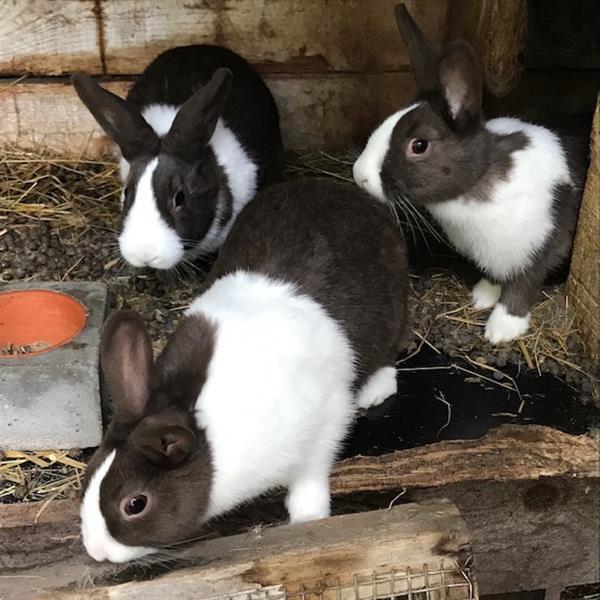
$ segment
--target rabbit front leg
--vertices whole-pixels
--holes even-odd
[[[540,291],[544,277],[543,270],[539,268],[538,272],[532,271],[525,273],[505,282],[502,287],[500,297],[486,324],[485,333],[485,338],[493,344],[511,341],[521,336],[527,332],[529,324],[530,311]]]

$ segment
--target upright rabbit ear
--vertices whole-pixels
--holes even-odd
[[[142,418],[150,395],[150,380],[153,360],[151,342],[142,318],[136,311],[120,311],[112,314],[104,326],[101,334],[100,357],[103,372],[114,403],[115,416],[121,420],[128,422],[136,421]]]
[[[171,408],[175,407],[186,413],[193,409],[208,375],[208,369],[213,353],[215,338],[215,327],[201,315],[192,315],[184,318],[170,338],[165,348],[157,360],[154,372],[154,388],[159,398],[164,390]]]
[[[157,154],[160,146],[159,138],[137,110],[121,98],[103,88],[88,75],[82,72],[77,72],[72,77],[73,86],[82,101],[106,133],[119,147],[124,158],[129,162],[143,154]]]
[[[398,27],[403,38],[408,48],[415,78],[420,92],[426,94],[438,91],[440,87],[437,68],[438,64],[438,60],[436,52],[421,30],[417,25],[403,2],[395,6],[395,14]]]
[[[232,72],[226,68],[218,68],[208,83],[192,95],[181,107],[177,113],[170,130],[163,140],[163,151],[172,153],[189,162],[196,160],[212,137],[218,121],[225,107],[232,85]]]
[[[442,87],[453,121],[459,130],[478,122],[481,117],[482,91],[482,77],[478,59],[472,46],[465,41],[457,40],[447,45],[442,54],[439,65],[439,75]]]

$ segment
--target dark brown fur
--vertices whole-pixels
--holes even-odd
[[[184,318],[156,363],[152,362],[148,335],[141,317],[128,311],[113,315],[103,329],[101,364],[115,403],[115,414],[100,448],[88,466],[88,480],[112,449],[117,448],[116,458],[101,486],[101,506],[111,535],[123,544],[161,546],[192,537],[198,532],[207,507],[213,471],[209,447],[204,432],[197,427],[193,408],[206,379],[215,341],[215,327],[199,315]],[[265,189],[240,212],[211,272],[206,287],[227,274],[243,269],[295,284],[301,292],[316,300],[343,328],[357,357],[356,388],[380,367],[393,365],[406,332],[408,281],[405,243],[385,206],[353,188],[321,180],[295,180]],[[153,497],[145,513],[131,521],[121,517],[120,504],[129,497],[143,493]]]

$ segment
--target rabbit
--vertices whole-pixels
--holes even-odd
[[[330,515],[329,472],[358,408],[376,405],[396,392],[396,356],[405,343],[408,284],[406,246],[388,208],[357,189],[323,180],[297,179],[264,189],[242,210],[220,252],[200,295],[195,298],[155,363],[143,318],[133,311],[113,312],[102,329],[100,359],[105,381],[113,399],[113,415],[102,442],[88,466],[81,502],[82,537],[86,550],[95,560],[128,561],[197,535],[205,522],[275,487],[288,489],[286,504],[292,524]]]
[[[226,48],[206,45],[195,45],[170,49],[157,57],[132,86],[125,101],[103,88],[85,73],[74,73],[72,80],[77,94],[107,134],[118,146],[121,152],[122,216],[118,241],[122,257],[132,266],[168,270],[185,260],[192,261],[200,255],[212,253],[221,246],[237,214],[259,189],[279,179],[283,164],[283,151],[277,106],[265,83],[244,59]]]
[[[471,44],[459,40],[449,43],[438,56],[403,4],[398,4],[395,11],[398,27],[408,47],[418,88],[417,100],[387,118],[375,129],[353,167],[353,175],[357,185],[383,201],[407,200],[423,206],[441,226],[451,244],[482,271],[484,277],[473,287],[472,298],[476,309],[493,309],[485,325],[485,338],[493,344],[510,341],[526,333],[529,326],[530,311],[548,274],[569,258],[573,241],[585,172],[586,153],[571,152],[566,141],[548,129],[513,118],[498,118],[486,121],[482,114],[482,77],[479,63]]]

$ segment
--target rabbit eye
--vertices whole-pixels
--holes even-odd
[[[185,201],[185,197],[184,193],[180,189],[175,195],[173,199],[173,204],[175,209],[178,209],[182,207]]]
[[[411,148],[413,153],[417,155],[422,154],[426,152],[429,146],[429,142],[427,140],[419,138],[421,139],[416,139],[412,141]]]
[[[145,509],[147,505],[148,501],[147,497],[143,494],[139,494],[130,498],[126,500],[123,506],[123,510],[128,517],[136,516],[142,513]]]

